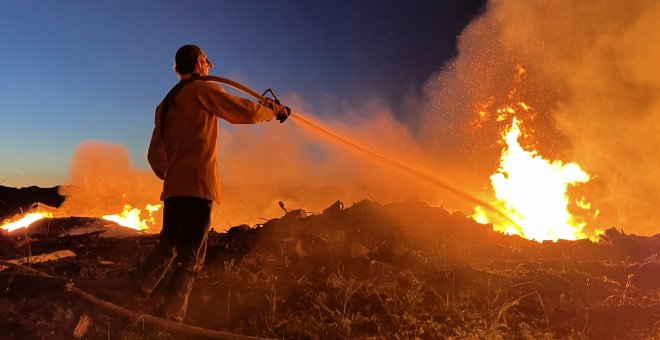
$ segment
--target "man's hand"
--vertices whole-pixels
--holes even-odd
[[[291,109],[287,106],[283,106],[278,104],[279,105],[281,109],[275,112],[275,118],[281,123],[282,123],[289,117],[291,113]]]
[[[274,112],[275,118],[281,123],[285,121],[290,115],[291,114],[291,110],[289,107],[282,105],[278,102],[274,100],[267,98],[267,101],[263,104],[267,107],[271,108]]]

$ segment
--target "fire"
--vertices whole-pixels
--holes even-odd
[[[142,211],[127,204],[121,213],[112,215],[106,215],[102,216],[103,219],[114,222],[120,225],[130,228],[142,231],[144,230],[148,230],[150,225],[154,224],[155,220],[153,214],[161,208],[161,204],[152,205],[148,204],[144,207],[147,212],[147,216],[145,219],[141,219]]]
[[[574,216],[569,211],[569,204],[573,203],[572,208],[588,212],[594,220],[600,213],[596,208],[592,215],[592,206],[585,197],[573,200],[569,199],[567,192],[569,187],[589,182],[592,177],[576,163],[564,163],[558,159],[553,161],[542,158],[532,147],[523,148],[519,142],[521,135],[527,138],[532,136],[533,129],[526,127],[524,131],[530,134],[522,134],[522,121],[533,122],[538,115],[533,106],[523,101],[525,88],[521,86],[529,72],[521,65],[516,65],[512,82],[513,87],[501,101],[492,96],[483,103],[474,107],[477,118],[470,124],[470,128],[481,127],[489,120],[502,125],[502,148],[499,167],[490,177],[495,198],[493,204],[506,218],[477,205],[472,216],[479,223],[493,223],[494,230],[509,234],[513,234],[537,241],[565,239],[570,240],[589,238],[596,241],[601,231],[597,230],[591,235],[585,234],[586,219]]]
[[[544,159],[533,150],[527,152],[518,142],[521,131],[520,127],[522,123],[514,116],[510,127],[503,134],[503,139],[506,144],[502,151],[499,168],[490,178],[496,199],[495,203],[514,223],[490,215],[480,207],[475,208],[474,219],[481,223],[493,223],[494,230],[510,234],[514,234],[537,241],[562,239],[573,240],[591,237],[582,231],[587,223],[579,221],[568,212],[569,199],[566,193],[568,186],[588,182],[591,176],[575,163],[564,163],[558,160],[550,161]],[[591,206],[584,197],[575,202],[580,209],[590,210]]]
[[[141,231],[147,230],[156,223],[154,214],[161,208],[161,204],[147,204],[144,209],[147,215],[143,220],[142,215],[142,210],[135,208],[128,204],[124,206],[122,213],[102,216],[103,219],[114,222],[123,226]],[[15,219],[13,221],[5,222],[0,228],[10,232],[20,228],[24,228],[37,221],[44,218],[53,218],[55,214],[48,212],[31,212]]]
[[[49,218],[54,216],[50,213],[46,212],[35,212],[33,213],[29,213],[25,215],[14,221],[7,222],[3,224],[0,228],[5,230],[11,232],[17,229],[24,228],[37,221],[44,218]]]

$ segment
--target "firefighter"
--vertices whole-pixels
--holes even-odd
[[[180,80],[179,84],[169,93],[156,109],[155,124],[148,151],[148,161],[155,174],[164,182],[161,198],[164,202],[163,225],[156,247],[145,259],[133,276],[133,283],[144,293],[149,294],[160,284],[164,284],[165,300],[159,311],[164,318],[180,322],[185,318],[189,294],[204,262],[213,202],[219,202],[220,188],[217,165],[219,117],[233,124],[253,124],[270,120],[274,117],[282,122],[290,113],[289,108],[268,99],[265,103],[258,103],[226,93],[217,83],[194,79],[200,76],[206,76],[213,65],[201,48],[194,45],[184,45],[175,54],[175,72]]]

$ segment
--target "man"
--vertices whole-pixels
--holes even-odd
[[[199,47],[194,45],[184,45],[175,54],[175,71],[181,81],[156,109],[155,125],[148,152],[148,160],[155,174],[164,181],[163,190],[161,198],[164,202],[163,226],[155,249],[145,260],[137,271],[135,277],[137,285],[144,293],[149,294],[156,288],[163,278],[169,275],[165,288],[166,300],[161,312],[165,318],[180,322],[185,318],[189,293],[204,262],[212,203],[219,201],[220,193],[217,165],[218,127],[218,117],[234,124],[249,124],[271,120],[274,116],[282,122],[289,114],[288,108],[271,101],[261,105],[227,93],[215,83],[194,79],[198,76],[205,76],[213,65]]]

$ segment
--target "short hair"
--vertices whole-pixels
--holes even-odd
[[[201,48],[195,45],[184,45],[177,50],[175,57],[175,69],[178,74],[182,75],[192,73],[194,70],[198,60],[198,58],[202,53]]]

